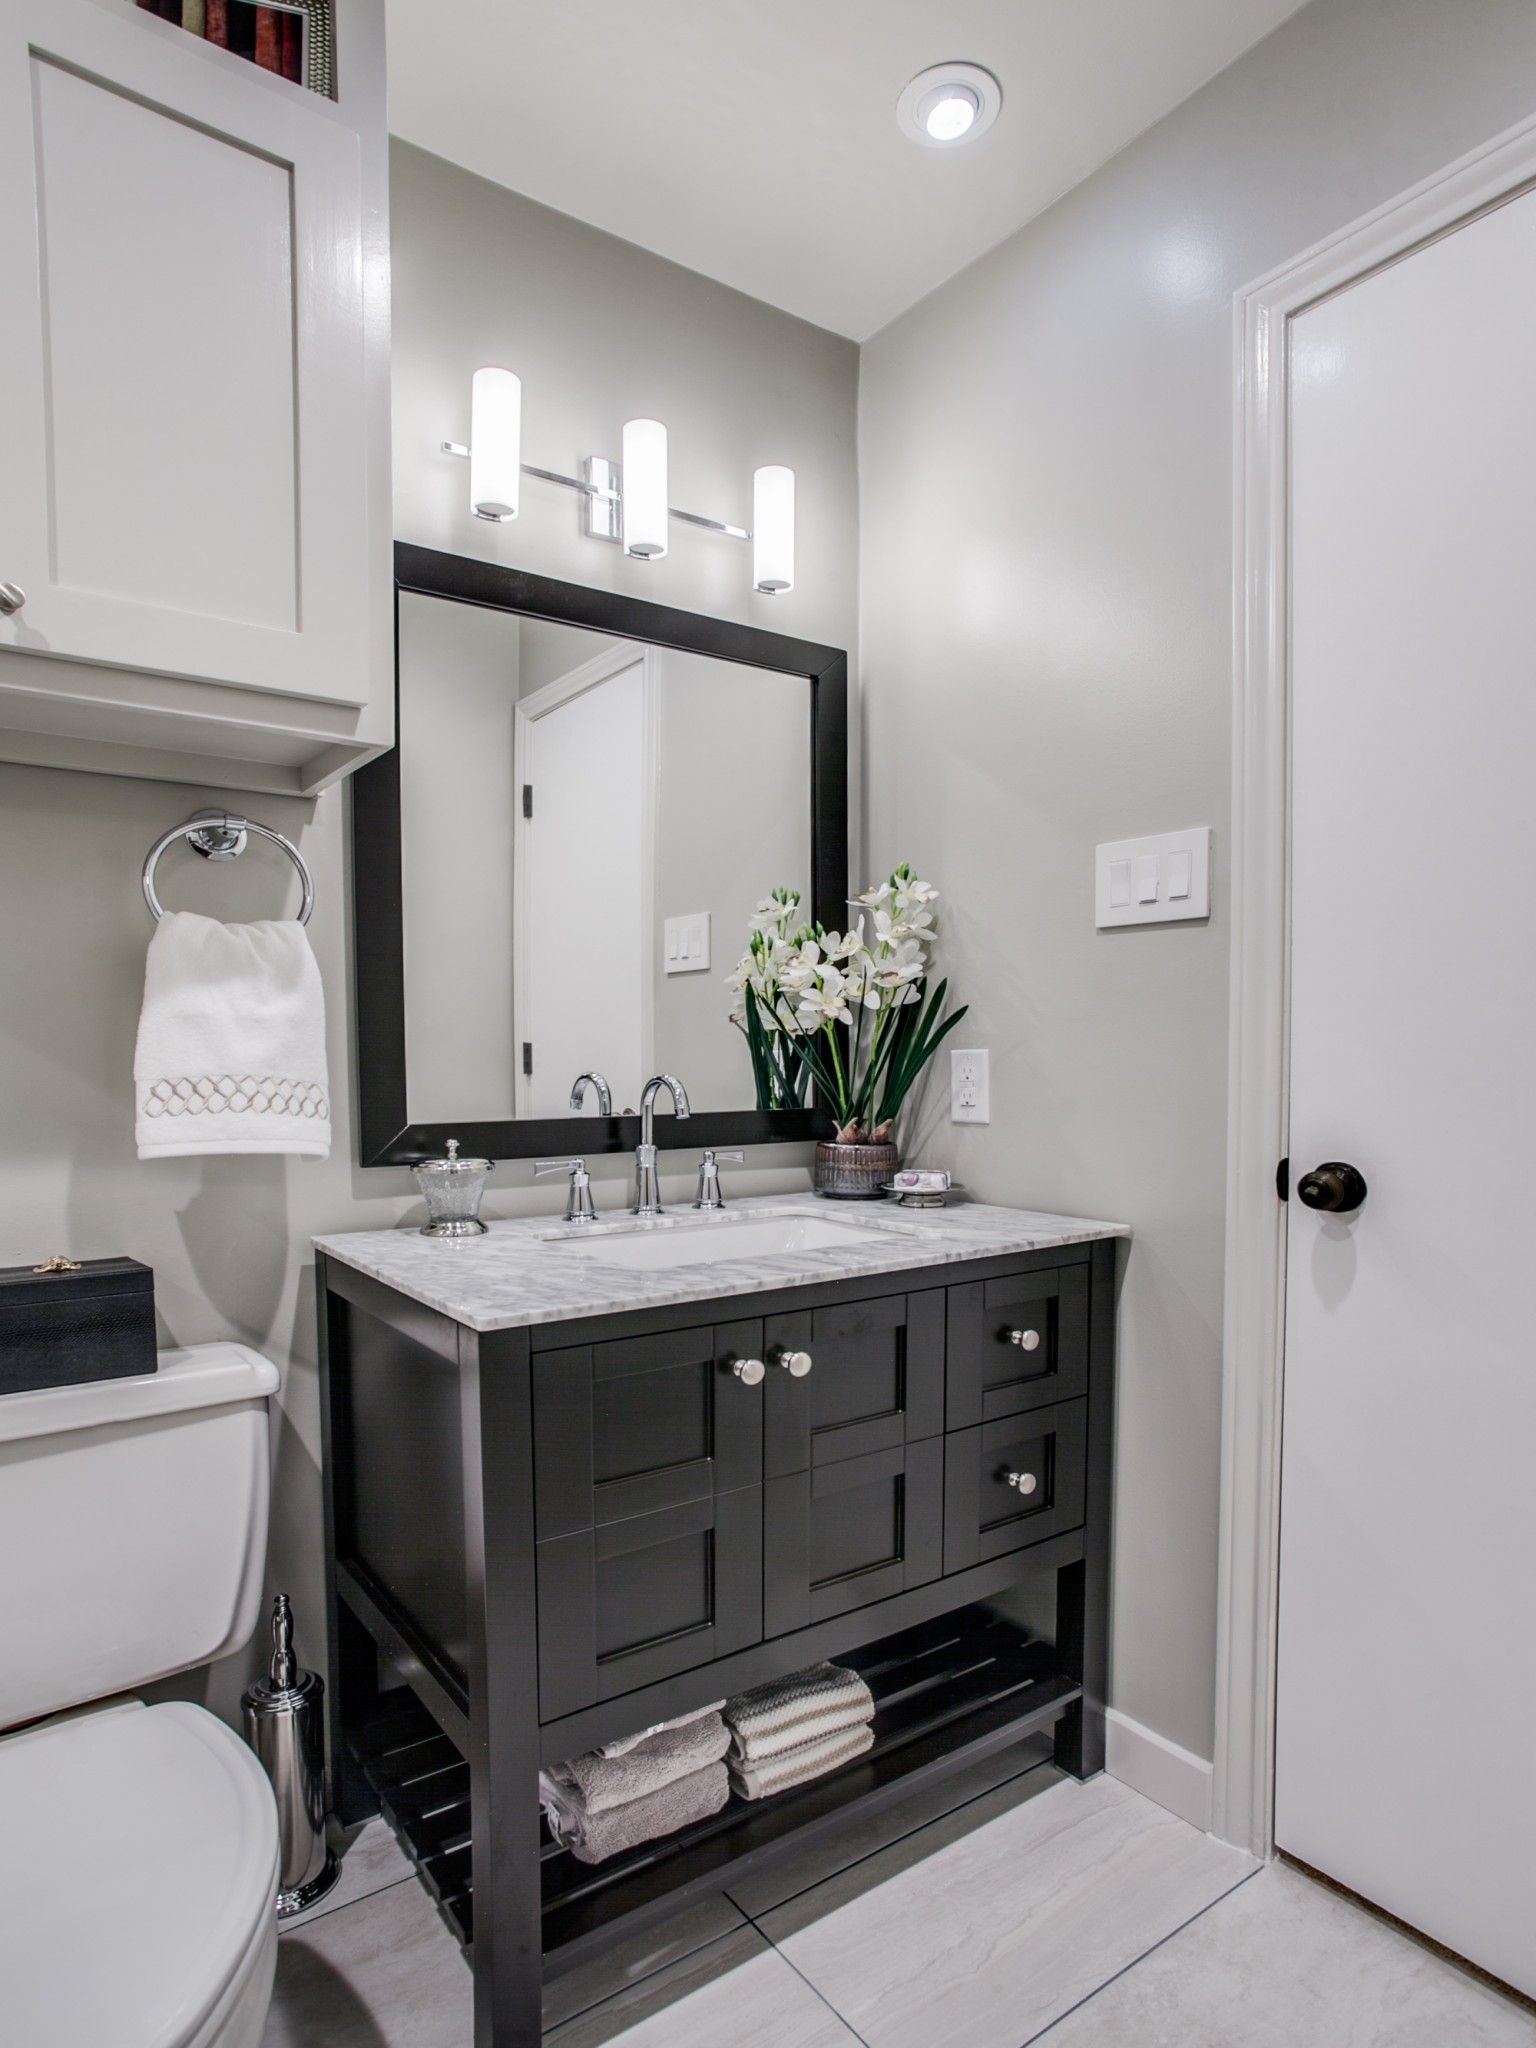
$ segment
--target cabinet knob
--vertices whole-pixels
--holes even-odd
[[[782,1349],[775,1354],[774,1362],[796,1379],[806,1377],[812,1371],[813,1361],[811,1354],[804,1350]]]
[[[1024,1496],[1032,1495],[1037,1489],[1039,1482],[1036,1474],[1025,1472],[1008,1472],[1006,1476],[1006,1483]]]
[[[10,615],[20,611],[26,602],[26,592],[18,586],[9,582],[0,582],[0,614]]]
[[[766,1368],[762,1360],[748,1358],[735,1360],[732,1365],[732,1372],[748,1386],[760,1384],[765,1378]]]
[[[1039,1332],[1033,1328],[1015,1329],[1007,1331],[1007,1338],[1010,1343],[1027,1351],[1033,1351],[1039,1348],[1041,1340]]]

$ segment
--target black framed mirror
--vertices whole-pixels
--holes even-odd
[[[726,978],[746,946],[751,907],[780,884],[801,890],[805,914],[837,930],[847,922],[847,660],[843,650],[400,542],[395,545],[397,745],[351,778],[359,1155],[363,1166],[405,1165],[443,1152],[448,1139],[494,1159],[630,1151],[639,1140],[638,1091],[652,1073],[679,1073],[693,1106],[685,1126],[658,1114],[657,1144],[725,1147],[825,1137],[832,1120],[816,1107],[761,1108],[746,1037],[731,1021]]]

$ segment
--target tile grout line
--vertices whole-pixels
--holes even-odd
[[[279,1939],[283,1938],[355,1907],[363,1905],[402,1885],[416,1880],[417,1874],[412,1868],[399,1877],[390,1879],[355,1897],[329,1904],[321,1904],[288,1922],[279,1924]]]
[[[1092,2003],[1105,1990],[1135,1969],[1148,1958],[1229,1899],[1267,1867],[1262,1864],[1238,1879],[1200,1909],[1113,1973],[1092,1990],[1019,2044],[1019,2048],[1031,2048],[1070,2017]]]
[[[779,1945],[760,1928],[755,1921],[750,1921],[754,1928],[769,1945],[770,1951],[781,1959],[849,2034],[863,2048],[871,2048],[869,2044],[848,2019],[819,1988],[814,1982],[805,1975]]]

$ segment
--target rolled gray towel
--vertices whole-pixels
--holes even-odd
[[[866,1682],[852,1670],[827,1662],[736,1696],[726,1703],[725,1718],[731,1733],[732,1763],[751,1762],[789,1750],[826,1735],[871,1721],[876,1707]]]
[[[743,1799],[758,1800],[809,1782],[848,1763],[871,1747],[875,1735],[871,1724],[864,1721],[754,1762],[739,1763],[733,1759],[729,1769],[732,1787]]]
[[[596,1816],[645,1797],[724,1758],[729,1738],[720,1713],[712,1712],[660,1730],[618,1756],[605,1756],[601,1751],[584,1753],[551,1768],[548,1777],[574,1794],[587,1815]]]
[[[607,1758],[616,1758],[627,1754],[651,1738],[665,1731],[682,1727],[691,1722],[721,1713],[725,1705],[725,1700],[718,1700],[689,1714],[658,1724],[654,1724],[636,1734],[598,1746],[595,1754]]]
[[[717,1813],[729,1799],[729,1776],[724,1761],[716,1761],[639,1799],[597,1815],[590,1814],[557,1782],[545,1793],[545,1804],[556,1838],[582,1862],[595,1865],[638,1845],[667,1835]]]

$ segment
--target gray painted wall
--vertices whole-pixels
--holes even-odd
[[[1212,1739],[1224,1186],[1231,561],[1232,292],[1532,111],[1536,12],[1523,0],[1317,0],[1048,213],[865,345],[861,366],[860,440],[865,788],[872,869],[906,855],[945,890],[947,968],[973,1007],[964,1038],[992,1048],[992,1124],[937,1134],[960,1175],[986,1198],[1129,1220],[1137,1231],[1124,1288],[1113,1700],[1122,1711],[1199,1755]],[[1095,842],[1205,822],[1218,827],[1214,914],[1210,925],[1095,933],[1091,867]]]
[[[856,619],[855,346],[400,146],[392,152],[396,345],[396,534],[851,647]],[[327,994],[336,1147],[328,1163],[259,1158],[136,1162],[130,1073],[148,923],[138,883],[143,853],[163,829],[207,803],[244,801],[218,790],[0,765],[0,1121],[6,1170],[0,1180],[0,1262],[29,1262],[57,1248],[83,1258],[125,1251],[155,1267],[163,1342],[184,1344],[233,1334],[267,1349],[286,1372],[277,1421],[272,1574],[297,1600],[303,1654],[322,1660],[319,1444],[309,1238],[318,1231],[386,1226],[419,1210],[408,1173],[353,1167],[344,791],[311,803],[263,798],[255,815],[300,839],[319,892],[311,930]],[[676,501],[741,520],[755,463],[783,459],[798,468],[802,493],[801,588],[776,600],[751,595],[748,549],[704,534],[680,533],[668,559],[648,570],[581,536],[572,495],[532,484],[518,525],[497,530],[469,516],[465,468],[434,453],[440,439],[466,436],[470,372],[491,360],[515,365],[525,377],[528,459],[560,468],[616,443],[623,418],[652,409],[672,428]],[[168,854],[160,873],[167,902],[232,918],[278,914],[284,871],[257,851],[233,868]],[[515,1164],[495,1176],[486,1213],[557,1212],[562,1194]],[[802,1148],[772,1148],[736,1174],[749,1191],[805,1186]],[[161,1688],[234,1711],[247,1660]],[[599,1204],[621,1202],[623,1161],[596,1171]],[[665,1178],[679,1198],[693,1193],[693,1154]]]

